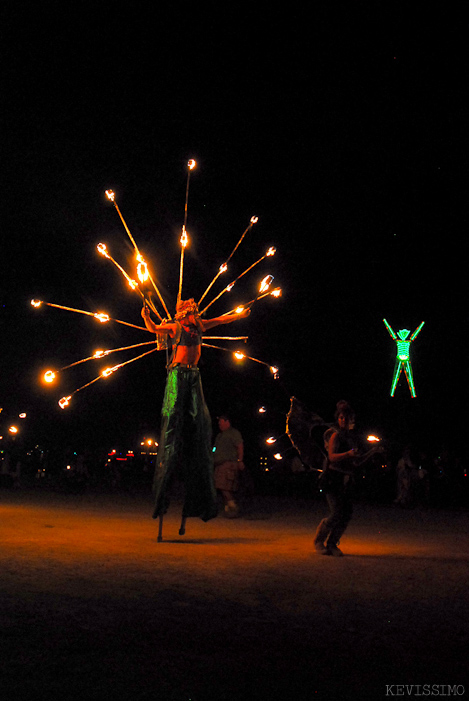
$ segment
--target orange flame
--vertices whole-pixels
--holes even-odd
[[[110,318],[107,314],[103,313],[96,313],[92,315],[95,317],[93,318],[95,318],[102,323],[105,323],[109,321],[111,319]]]
[[[260,294],[261,293],[266,292],[269,288],[273,280],[274,279],[272,275],[268,275],[261,281],[259,289]]]
[[[138,263],[137,270],[137,274],[139,279],[141,283],[143,283],[149,279],[149,273],[148,268],[146,263],[143,259]]]
[[[104,256],[109,259],[110,257],[107,251],[107,248],[105,244],[101,243],[100,242],[97,246],[97,250]]]
[[[56,374],[54,371],[48,370],[50,371],[46,371],[43,377],[44,381],[48,383],[52,383],[56,378]]]
[[[104,377],[108,377],[109,376],[117,370],[120,366],[121,365],[115,365],[117,366],[107,368],[103,371],[102,371],[101,375]]]

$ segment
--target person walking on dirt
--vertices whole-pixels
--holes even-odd
[[[241,433],[235,428],[231,426],[231,422],[228,416],[223,415],[218,418],[218,422],[220,433],[216,436],[214,458],[215,469],[214,476],[215,488],[221,491],[223,497],[225,516],[232,518],[238,516],[239,512],[238,506],[235,500],[235,494],[238,490],[239,486],[239,471],[244,470],[244,446]]]
[[[338,427],[333,431],[328,443],[328,456],[325,476],[323,482],[323,486],[330,512],[328,516],[321,521],[317,529],[314,542],[315,550],[322,554],[332,556],[343,556],[342,552],[338,546],[339,542],[349,523],[353,512],[352,490],[353,484],[354,461],[357,451],[351,431],[354,425],[355,417],[353,410],[346,401],[341,400],[337,404],[335,416]]]

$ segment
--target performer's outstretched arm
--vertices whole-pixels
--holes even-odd
[[[243,312],[230,314],[206,320],[202,320],[204,330],[210,329],[218,325],[228,324],[233,322],[239,319],[246,318],[252,312],[248,307],[242,311]]]

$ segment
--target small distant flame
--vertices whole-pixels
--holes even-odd
[[[256,216],[251,217],[251,221],[250,219],[251,224],[257,223],[258,221],[258,217]]]
[[[272,275],[268,275],[261,281],[259,289],[259,293],[263,293],[267,291],[269,288],[274,278]]]
[[[107,368],[103,371],[102,371],[101,375],[104,377],[108,377],[109,376],[119,368],[119,365],[115,365],[117,366]]]
[[[193,170],[196,166],[196,161],[194,159],[190,159],[187,164],[189,169],[189,170]]]
[[[272,246],[272,247],[269,248],[266,254],[266,256],[271,256],[275,255],[276,251],[276,248]]]
[[[93,316],[99,321],[102,323],[105,323],[109,321],[111,319],[110,318],[107,314],[103,313],[95,313]]]
[[[220,274],[226,272],[228,268],[227,264],[225,262],[224,264],[220,266],[219,271]]]
[[[246,357],[245,354],[239,351],[235,351],[237,352],[234,352],[234,356],[237,360],[241,360],[245,358]]]
[[[37,300],[33,299],[32,298],[31,303],[32,306],[37,308],[41,306],[42,305],[42,301]]]
[[[71,394],[70,396],[64,397],[60,399],[58,403],[61,408],[64,409],[65,409],[65,407],[69,406],[71,398]]]
[[[266,438],[266,443],[269,444],[274,444],[276,442],[276,438],[272,436],[267,439]]]
[[[103,243],[99,243],[97,246],[97,250],[104,256],[109,259],[110,257],[107,251],[107,248],[105,244]]]
[[[9,427],[9,432],[12,434],[17,434],[18,432],[18,428],[15,426],[13,425]]]
[[[183,248],[186,248],[188,243],[188,236],[186,231],[184,227],[183,226],[182,234],[180,240],[180,242]]]
[[[278,379],[279,370],[278,367],[274,366],[271,366],[270,369],[274,377],[274,379]]]
[[[115,201],[115,193],[111,190],[106,190],[105,193],[108,199],[113,202]]]
[[[143,283],[148,280],[149,276],[149,273],[147,265],[145,261],[141,260],[138,265],[137,268],[137,274],[139,279],[141,283]]]
[[[244,310],[245,308],[243,306],[239,306],[235,309],[235,313],[237,314],[241,314]]]
[[[46,371],[44,375],[44,381],[48,383],[52,383],[56,378],[56,375],[54,371],[48,370],[50,371]]]
[[[368,442],[380,442],[381,439],[375,435],[372,435],[372,434],[368,436],[367,439]]]
[[[282,294],[282,289],[280,288],[275,288],[270,294],[273,296],[277,298],[281,296]]]

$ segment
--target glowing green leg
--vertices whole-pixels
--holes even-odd
[[[407,380],[412,397],[415,398],[416,396],[415,387],[413,379],[413,376],[412,369],[410,361],[408,361],[404,364],[404,368]]]
[[[394,371],[393,381],[392,384],[390,394],[392,398],[394,395],[397,384],[400,374],[402,370],[403,364],[400,360],[396,360]]]

